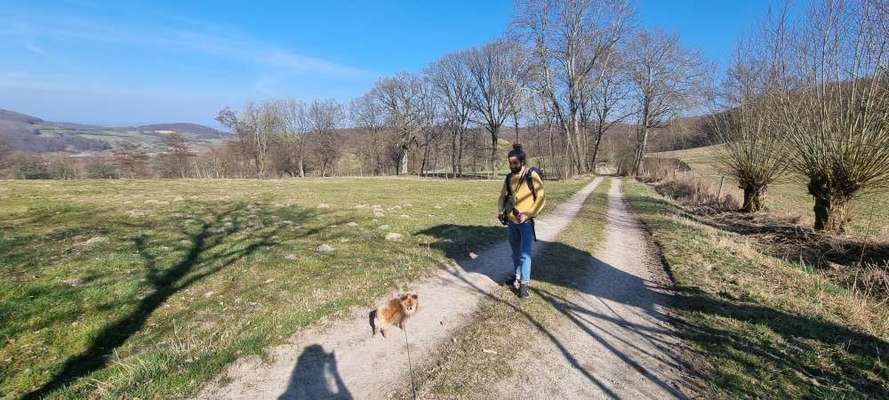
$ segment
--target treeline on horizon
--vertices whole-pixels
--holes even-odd
[[[525,1],[517,3],[517,12],[506,34],[490,43],[444,55],[419,72],[403,72],[379,79],[369,92],[346,103],[328,99],[305,101],[283,98],[249,103],[239,110],[222,109],[215,119],[232,131],[231,140],[197,151],[175,134],[166,139],[166,151],[152,152],[136,144],[118,143],[110,153],[86,158],[60,154],[39,156],[0,151],[8,178],[82,178],[146,177],[251,178],[353,175],[406,175],[491,176],[498,172],[503,140],[522,142],[537,164],[547,169],[549,176],[565,177],[594,171],[596,165],[605,162],[628,172],[637,171],[655,130],[667,132],[659,151],[707,142],[697,121],[679,119],[685,113],[701,109],[706,100],[713,67],[699,52],[685,47],[677,34],[639,29],[630,1]]]

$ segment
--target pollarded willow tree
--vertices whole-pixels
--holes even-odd
[[[723,144],[720,159],[723,173],[736,179],[743,192],[742,212],[756,212],[762,208],[768,186],[787,173],[791,164],[779,117],[775,110],[775,95],[779,89],[777,78],[783,66],[778,55],[783,53],[783,31],[770,29],[767,23],[758,37],[739,43],[733,64],[729,69],[724,80],[721,94],[722,106],[728,110],[713,115],[711,126],[719,141]]]
[[[885,0],[862,0],[858,1],[824,0],[812,5],[806,19],[787,36],[791,46],[785,57],[787,66],[782,77],[786,88],[777,98],[783,129],[794,157],[793,168],[808,180],[808,191],[814,197],[815,229],[841,233],[851,216],[849,209],[850,201],[866,192],[889,188],[889,57],[889,38],[886,34]]]

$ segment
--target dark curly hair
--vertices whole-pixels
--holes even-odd
[[[515,143],[514,145],[513,143],[513,148],[508,154],[508,158],[514,157],[518,157],[516,158],[523,163],[525,162],[526,155],[522,148],[522,144]]]

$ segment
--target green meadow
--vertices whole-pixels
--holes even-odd
[[[0,398],[38,397],[61,398],[179,398],[189,395],[239,357],[262,354],[263,349],[320,320],[340,316],[353,306],[368,305],[375,299],[433,271],[446,254],[468,255],[501,238],[500,230],[482,229],[498,225],[495,216],[500,180],[421,180],[414,178],[337,178],[288,180],[174,180],[0,181],[0,394]],[[547,182],[548,211],[577,191],[588,179]]]

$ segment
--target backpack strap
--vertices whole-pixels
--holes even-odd
[[[525,180],[529,189],[531,192],[533,200],[536,202],[536,189],[534,186],[532,177],[532,173],[536,173],[536,168],[533,167],[529,169],[525,175]],[[539,172],[538,175],[539,177]]]
[[[506,185],[507,195],[510,196],[514,193],[512,193],[512,188],[510,184],[511,179],[513,175],[513,173],[511,172],[507,174],[504,183],[505,187]]]
[[[534,187],[532,173],[537,173],[539,177],[543,178],[536,167],[530,167],[524,175],[524,179],[532,195],[533,200],[536,202],[537,197],[536,192],[536,188]],[[515,193],[512,193],[511,178],[515,175],[511,172],[506,175],[504,183],[506,187],[507,191],[507,195],[512,195]]]

